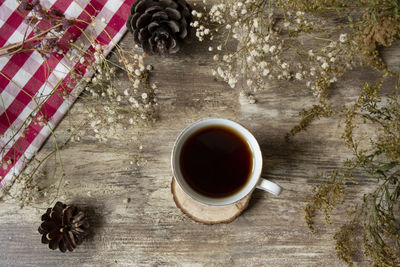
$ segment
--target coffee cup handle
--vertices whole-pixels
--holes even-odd
[[[260,180],[256,187],[263,190],[273,194],[277,196],[281,193],[282,189],[280,186],[268,180],[261,178],[260,179]]]

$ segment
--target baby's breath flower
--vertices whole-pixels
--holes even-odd
[[[140,84],[140,80],[138,79],[136,79],[133,84],[134,89],[135,88],[138,88]]]
[[[347,35],[345,32],[344,34],[340,34],[339,41],[342,43],[344,43],[348,40]]]
[[[127,69],[129,72],[133,72],[134,70],[134,68],[132,64],[128,64],[130,65],[127,65]]]

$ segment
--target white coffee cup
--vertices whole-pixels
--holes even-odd
[[[182,131],[178,137],[174,145],[171,156],[171,165],[173,174],[176,180],[185,193],[195,200],[208,205],[228,205],[238,201],[252,193],[255,188],[262,189],[275,195],[279,195],[283,189],[280,186],[261,177],[263,162],[262,154],[258,143],[254,136],[245,128],[236,122],[223,118],[204,118],[192,124]],[[185,180],[182,174],[180,166],[180,154],[183,146],[187,139],[194,133],[202,129],[211,126],[222,126],[232,130],[241,136],[248,144],[251,150],[253,163],[252,170],[246,184],[235,194],[220,198],[209,197],[201,194],[192,189]]]

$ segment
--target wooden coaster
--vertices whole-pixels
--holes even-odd
[[[185,214],[190,218],[197,222],[207,224],[230,223],[235,219],[247,208],[251,195],[251,194],[247,196],[241,200],[233,204],[226,206],[212,206],[203,204],[196,201],[187,195],[173,177],[171,185],[171,190],[176,206]]]

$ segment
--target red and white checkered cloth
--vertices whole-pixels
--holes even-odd
[[[70,107],[80,92],[80,87],[68,88],[69,68],[76,67],[83,71],[86,77],[93,74],[86,71],[86,66],[79,63],[79,57],[72,62],[62,55],[53,53],[46,63],[38,52],[26,52],[15,55],[0,58],[0,156],[2,160],[0,164],[0,190],[5,187],[8,182],[18,175],[24,166],[35,154]],[[78,18],[84,21],[91,21],[90,16],[96,17],[94,34],[97,42],[103,45],[108,45],[105,54],[109,52],[120,39],[126,31],[125,24],[130,12],[130,7],[134,0],[114,0],[110,1],[104,0],[40,0],[41,5],[46,8],[54,8],[64,13],[67,18]],[[21,41],[28,26],[24,21],[24,17],[18,10],[19,2],[15,0],[0,0],[0,47]],[[78,22],[74,26],[70,27],[62,38],[67,41],[72,40],[77,44],[84,43],[84,48],[93,51],[95,50],[86,39],[78,27],[93,35],[93,29],[85,22]],[[58,85],[71,92],[66,100],[61,95],[57,93],[51,94]],[[38,105],[48,124],[38,123],[38,113],[34,111]],[[31,27],[27,30],[27,38],[34,36]]]

